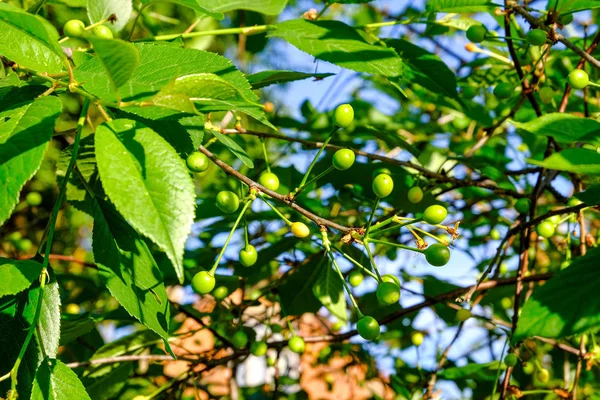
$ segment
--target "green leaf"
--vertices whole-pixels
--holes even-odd
[[[593,144],[600,144],[597,139],[600,139],[600,122],[592,119],[579,117],[571,114],[561,113],[549,113],[526,123],[512,122],[516,127],[536,135],[550,136],[561,143],[571,144],[576,141],[582,141]]]
[[[132,0],[87,0],[87,11],[89,20],[93,24],[104,20],[114,13],[117,19],[114,23],[105,23],[105,25],[115,32],[120,32],[127,24],[133,12]]]
[[[570,0],[568,1],[562,1],[558,3],[557,11],[561,14],[571,13],[577,11],[584,10],[588,10],[598,8],[600,8],[600,1],[596,0]],[[549,2],[548,7],[555,5],[553,2]]]
[[[405,70],[403,78],[418,84],[436,94],[442,94],[459,100],[455,73],[436,55],[429,53],[421,47],[401,39],[392,39],[385,42],[397,52],[407,67]]]
[[[253,89],[259,89],[271,85],[284,83],[313,78],[320,80],[333,75],[332,73],[308,73],[280,70],[267,70],[246,76]]]
[[[47,284],[43,291],[40,315],[36,331],[36,339],[43,344],[43,348],[46,356],[53,357],[57,357],[60,337],[60,325],[61,321],[60,314],[60,307],[61,303],[58,286],[58,282],[54,281]],[[30,304],[36,305],[41,291],[39,287],[29,291],[29,300]]]
[[[235,86],[217,75],[210,73],[201,73],[185,76],[181,76],[161,89],[152,99],[152,104],[160,106],[175,109],[179,111],[195,114],[199,112],[221,111],[237,109],[245,107],[256,107],[259,113],[261,108],[261,104],[249,102]]]
[[[216,54],[194,49],[187,49],[144,43],[139,43],[135,45],[139,52],[140,58],[140,63],[127,85],[121,86],[119,93],[124,101],[151,102],[154,95],[162,88],[182,76],[207,73],[216,75],[231,84],[249,102],[258,104],[258,97],[254,93],[244,75],[231,64],[230,60]],[[88,60],[75,70],[75,76],[78,81],[83,82],[83,86],[86,90],[108,102],[117,102],[112,85],[106,78],[106,72],[100,61],[95,57]],[[175,116],[178,120],[181,116],[179,111],[156,107],[127,107],[126,111],[151,119],[161,119]],[[274,128],[267,120],[262,110],[254,106],[248,107],[241,106],[238,110],[247,114],[264,124]]]
[[[43,267],[39,262],[31,260],[17,260],[2,258],[0,258],[0,297],[8,295],[14,295],[30,287],[32,283],[38,279]]]
[[[46,359],[41,364],[37,371],[30,400],[57,400],[72,399],[85,400],[90,398],[81,382],[77,376],[72,370],[59,360],[53,359]]]
[[[269,15],[277,15],[281,13],[287,4],[287,0],[254,0],[250,1],[244,0],[195,0],[199,5],[208,9],[214,12],[227,12],[235,10],[247,10]]]
[[[487,11],[497,6],[492,1],[486,0],[431,0],[426,2],[427,11],[434,12],[452,12],[467,13],[485,11]]]
[[[117,39],[105,39],[94,37],[87,38],[93,46],[96,55],[104,67],[115,89],[117,89],[126,83],[132,77],[135,70],[139,64],[139,55],[137,49],[133,44]]]
[[[6,221],[19,200],[19,194],[25,183],[33,176],[40,166],[48,143],[51,139],[55,122],[61,112],[61,104],[57,97],[42,97],[30,103],[0,113],[0,121],[5,117],[11,117],[7,120],[0,123],[0,161],[0,180],[3,184],[3,188],[0,192],[0,226]]]
[[[517,343],[531,336],[539,336],[558,339],[567,336],[579,334],[600,326],[600,298],[597,293],[600,282],[600,274],[598,274],[598,261],[600,257],[600,248],[592,248],[587,254],[574,260],[569,267],[560,271],[543,285],[535,288],[531,296],[526,302],[523,308],[516,331],[512,339],[512,343]]]
[[[52,25],[39,16],[27,13],[20,9],[2,2],[0,2],[0,45],[0,54],[22,66],[41,72],[46,72],[52,74],[61,72],[63,68],[65,57],[58,43],[58,33]]]
[[[107,122],[98,127],[95,137],[97,163],[104,190],[119,212],[134,228],[157,244],[168,256],[180,281],[184,279],[182,262],[185,242],[190,231],[195,213],[195,187],[184,162],[167,142],[155,132],[135,120],[119,119],[111,122]]]
[[[324,265],[320,269],[320,273],[313,286],[313,293],[320,301],[334,316],[343,321],[347,321],[347,314],[343,283],[338,273],[334,269],[332,265]]]
[[[468,364],[464,366],[447,368],[441,371],[438,376],[443,379],[452,381],[460,379],[464,379],[468,378],[478,380],[495,381],[496,379],[498,369],[503,370],[507,367],[500,361],[494,361],[489,363],[479,364]]]
[[[312,313],[316,312],[321,308],[322,304],[313,292],[312,288],[319,276],[320,269],[326,260],[324,256],[301,265],[289,277],[278,289],[282,307],[286,315],[301,315],[305,313]]]
[[[592,206],[600,204],[600,184],[595,184],[597,185],[592,185],[587,187],[585,191],[575,194],[575,197],[590,206]]]
[[[216,19],[221,20],[225,17],[222,13],[218,12],[211,11],[209,8],[202,6],[198,0],[165,0],[165,1],[187,7]],[[142,4],[145,6],[159,2],[161,0],[141,0]]]
[[[3,376],[10,371],[19,354],[32,322],[35,313],[36,305],[29,302],[29,297],[28,293],[24,292],[14,296],[6,296],[0,299],[0,361],[0,375]],[[33,340],[25,353],[18,371],[18,383],[17,390],[20,396],[24,398],[29,398],[33,384],[36,370],[43,357],[37,345],[37,341]],[[9,380],[0,381],[0,393],[7,393],[11,386]]]
[[[402,61],[394,50],[380,46],[370,44],[364,40],[357,30],[339,21],[310,21],[302,19],[296,19],[283,22],[275,25],[275,30],[270,32],[270,36],[282,38],[299,49],[315,57],[354,71],[372,74],[379,74],[389,77],[396,77],[402,74]]]
[[[61,319],[60,345],[63,346],[90,332],[96,325],[96,321],[87,315],[78,315],[74,316],[70,315],[66,318]]]
[[[131,374],[136,366],[136,364],[131,362],[125,362],[121,363],[114,363],[105,365],[106,373],[99,377],[95,378],[83,378],[82,381],[87,392],[93,400],[105,400],[117,398],[121,390],[126,386]]]
[[[94,221],[92,244],[95,259],[102,279],[111,293],[127,312],[165,340],[169,338],[168,327],[170,316],[169,302],[160,272],[147,246],[141,238],[118,214],[110,204],[102,202],[96,202],[92,205]]]
[[[600,155],[594,150],[579,148],[572,148],[555,153],[542,161],[529,159],[528,162],[549,169],[564,171],[582,174],[600,174]]]
[[[221,133],[216,129],[205,128],[212,134],[224,145],[239,159],[249,168],[255,168],[252,160],[241,146],[237,143],[229,136]]]

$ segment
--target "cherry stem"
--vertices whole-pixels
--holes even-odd
[[[377,235],[393,230],[401,228],[407,226],[412,225],[423,220],[420,218],[418,219],[413,219],[413,220],[402,223],[383,229],[378,230],[376,229],[378,225],[376,225],[376,227],[371,230],[371,238],[373,234],[377,234]]]
[[[322,234],[323,246],[325,247],[327,254],[330,259],[342,282],[345,289],[348,294],[352,304],[357,313],[359,319],[364,316],[360,310],[358,305],[347,282],[346,281],[335,259],[335,257],[331,249],[331,243],[328,238],[327,231],[322,229],[321,234]]]
[[[414,227],[412,228],[419,232],[434,239],[440,243],[446,246],[449,246],[449,242],[446,241],[424,230],[417,227]]]
[[[396,243],[369,238],[369,242],[372,242],[378,244],[386,245],[399,248],[416,252],[420,253],[424,253],[424,250]]]
[[[334,126],[333,130],[328,138],[324,141],[322,145],[319,149],[316,155],[313,159],[301,182],[299,186],[301,188],[305,185],[311,172],[318,160],[323,151],[327,146],[329,142],[332,138],[335,133],[339,128],[340,127]]]
[[[332,246],[333,250],[337,251],[340,254],[349,261],[356,266],[360,268],[366,273],[372,277],[377,280],[378,279],[377,275],[364,266],[359,262],[354,259],[343,251],[335,246]]]
[[[289,226],[291,226],[292,222],[288,219],[274,206],[267,200],[263,194],[259,192],[258,195],[280,218]]]
[[[314,182],[320,179],[335,169],[331,166],[324,171],[311,179],[302,186],[298,188],[296,188],[292,194],[294,197],[303,191],[310,185]]]
[[[377,209],[379,205],[380,199],[381,201],[380,197],[377,197],[375,202],[372,208],[371,214],[370,214],[364,237],[367,238],[369,233],[374,216]]]
[[[248,208],[252,203],[252,199],[248,199],[244,205],[233,226],[214,264],[209,273],[212,277],[214,274],[227,247],[228,246],[233,235],[245,213]]]
[[[266,165],[267,172],[271,172],[269,160],[265,142],[266,141],[264,137],[261,137],[260,140],[263,152],[264,158]]]
[[[370,248],[370,238],[368,238],[364,240],[364,246],[366,250],[374,270],[377,276],[377,281],[381,283],[382,279],[380,273],[378,270],[375,260]]]

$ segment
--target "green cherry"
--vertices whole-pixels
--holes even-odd
[[[382,276],[382,282],[388,282],[396,284],[400,289],[401,285],[399,278],[395,276],[390,274],[387,274]]]
[[[274,173],[270,172],[266,172],[262,174],[261,174],[259,178],[259,184],[270,190],[275,191],[279,188],[280,184],[279,178]]]
[[[220,301],[224,299],[229,295],[229,291],[227,287],[223,286],[219,286],[212,291],[212,294],[215,299]]]
[[[85,29],[85,25],[82,21],[73,19],[75,20],[70,20],[66,22],[63,28],[63,31],[65,35],[71,38],[80,38],[84,36],[86,32]]]
[[[372,185],[373,191],[379,198],[383,198],[388,196],[392,192],[394,187],[394,183],[390,175],[384,174],[380,174],[375,177]]]
[[[433,225],[441,224],[447,216],[447,209],[440,205],[433,205],[428,207],[425,211],[423,215],[423,220],[427,223]]]
[[[516,366],[518,362],[518,358],[515,354],[511,353],[506,355],[503,361],[506,366],[509,367],[514,367]]]
[[[450,252],[447,246],[440,243],[435,243],[428,247],[425,251],[425,256],[428,263],[434,266],[439,267],[443,266],[447,264],[450,258]]]
[[[345,128],[351,125],[354,119],[354,112],[353,107],[349,104],[341,104],[335,109],[334,116],[334,122],[337,127]]]
[[[475,43],[479,43],[483,41],[484,40],[487,33],[487,29],[482,25],[472,25],[467,29],[466,34],[467,39],[471,42]]]
[[[343,171],[349,169],[353,165],[355,160],[355,156],[354,152],[348,149],[340,149],[334,154],[333,158],[332,163],[335,169]]]
[[[239,251],[239,257],[240,263],[244,266],[249,267],[255,264],[257,260],[258,255],[256,250],[254,246],[250,245],[249,245]]]
[[[419,203],[423,198],[423,192],[421,188],[417,186],[410,188],[407,193],[407,197],[409,201],[410,202],[414,204]]]
[[[513,95],[515,91],[515,86],[512,84],[508,82],[502,82],[495,86],[493,90],[493,94],[499,99],[507,99]]]
[[[586,87],[589,83],[589,76],[584,70],[580,69],[574,69],[569,73],[568,77],[568,81],[571,87],[578,89],[582,89]]]
[[[291,351],[298,354],[302,354],[304,351],[305,347],[305,343],[304,339],[298,336],[293,336],[288,342],[288,346]]]
[[[208,157],[202,153],[198,152],[193,152],[186,158],[186,164],[189,170],[193,172],[200,173],[205,171],[208,169],[210,162]]]
[[[546,41],[547,37],[547,33],[544,31],[540,29],[532,29],[527,33],[526,38],[527,42],[533,46],[542,46]]]
[[[351,286],[355,287],[359,286],[362,282],[364,278],[363,274],[359,271],[358,270],[354,270],[349,274],[348,279],[349,282]]]
[[[520,214],[528,214],[531,206],[531,200],[527,198],[522,198],[516,201],[514,208]]]
[[[192,279],[191,284],[193,290],[197,293],[202,295],[207,294],[211,292],[215,286],[215,278],[207,271],[201,271],[196,273]]]
[[[259,341],[252,343],[250,349],[251,354],[258,357],[261,357],[265,355],[268,349],[268,344],[263,341]]]
[[[540,101],[544,104],[550,104],[552,101],[554,97],[554,91],[551,87],[547,86],[545,86],[539,89],[539,91]]]
[[[113,39],[113,34],[111,30],[107,26],[103,25],[99,25],[95,27],[92,30],[93,35],[99,38],[106,39]]]
[[[231,343],[237,348],[243,348],[247,346],[248,342],[248,337],[244,330],[239,330],[234,333],[231,337]]]
[[[234,193],[230,191],[222,191],[217,194],[216,200],[216,204],[219,209],[225,213],[232,213],[236,211],[239,207],[239,197]]]
[[[537,379],[542,383],[546,383],[549,381],[550,375],[549,371],[547,369],[543,368],[542,368],[540,369],[539,369],[536,375]]]
[[[536,231],[540,236],[545,238],[549,238],[553,236],[555,232],[555,225],[551,223],[553,222],[547,221],[543,221],[536,227]]]
[[[461,309],[457,311],[456,317],[458,321],[463,322],[467,320],[472,317],[472,315],[471,311],[463,308],[461,308]]]
[[[40,193],[38,192],[29,192],[26,196],[26,201],[29,205],[34,206],[39,206],[42,202],[42,197]]]
[[[389,305],[394,304],[398,302],[400,297],[400,292],[399,287],[396,283],[388,282],[383,282],[377,286],[376,295],[380,303],[384,305]]]
[[[357,330],[359,334],[362,338],[366,340],[371,341],[377,337],[380,333],[380,327],[377,321],[373,317],[369,316],[364,316],[357,322]]]

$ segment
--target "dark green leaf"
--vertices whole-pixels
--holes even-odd
[[[60,326],[61,322],[60,313],[60,308],[61,304],[58,286],[58,282],[54,281],[47,284],[43,291],[42,301],[39,319],[36,331],[36,339],[44,345],[39,347],[43,348],[46,356],[53,357],[57,356],[60,338]],[[29,292],[29,300],[30,304],[37,304],[41,289],[38,287]]]
[[[211,133],[224,145],[238,158],[249,168],[254,168],[254,164],[252,160],[240,145],[239,145],[231,138],[224,134],[220,133],[217,129],[206,128]]]
[[[574,260],[569,267],[560,271],[543,285],[535,288],[532,295],[526,302],[523,308],[516,331],[512,339],[512,343],[517,343],[531,336],[539,336],[558,339],[563,337],[582,333],[600,326],[600,298],[597,293],[600,282],[600,274],[598,274],[598,261],[600,257],[600,248],[593,248],[585,255]]]
[[[592,185],[588,187],[585,191],[575,194],[575,197],[587,204],[591,206],[600,204],[600,185],[596,184],[597,185]]]
[[[344,287],[342,279],[337,272],[329,262],[325,262],[320,268],[320,272],[314,283],[313,290],[314,294],[321,302],[334,316],[343,321],[347,321],[347,314]]]
[[[368,44],[356,30],[340,21],[310,21],[302,19],[294,19],[275,25],[276,29],[269,36],[282,38],[301,50],[315,57],[355,71],[373,74],[379,74],[389,77],[396,77],[402,74],[402,61],[396,52],[391,49],[380,46]]]
[[[100,202],[92,204],[94,221],[93,238],[93,252],[101,277],[116,300],[133,316],[153,331],[157,333],[166,341],[169,337],[168,326],[170,312],[169,303],[160,272],[150,252],[145,243],[139,236],[119,215],[110,204]]]
[[[306,263],[302,265],[295,271],[289,277],[279,288],[279,294],[281,301],[281,305],[287,315],[300,315],[318,311],[322,305],[318,298],[314,294],[312,289],[319,276],[320,270],[326,260],[324,256]]]
[[[464,366],[448,368],[441,371],[438,375],[440,378],[453,381],[455,380],[468,378],[478,380],[495,381],[498,369],[504,370],[507,367],[500,361],[493,361],[493,362],[481,364],[468,364]]]
[[[457,86],[455,73],[436,55],[429,53],[421,47],[401,39],[392,39],[385,42],[398,53],[406,66],[404,75],[404,79],[412,81],[437,94],[443,94],[458,100]]]
[[[184,162],[167,142],[155,132],[135,120],[119,119],[98,126],[95,137],[97,163],[104,190],[119,212],[134,228],[157,244],[167,255],[172,263],[180,281],[183,282],[183,268],[182,261],[185,242],[190,231],[194,216],[195,198],[194,186]]]
[[[263,71],[247,76],[247,78],[253,89],[259,89],[270,85],[290,82],[312,78],[318,79],[320,80],[333,75],[332,73],[308,73],[279,70],[270,70],[268,71]]]

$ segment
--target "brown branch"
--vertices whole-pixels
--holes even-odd
[[[436,370],[432,373],[427,386],[427,390],[423,398],[425,400],[433,399],[434,397],[433,393],[437,379],[437,376],[439,372],[443,367],[446,361],[451,348],[457,340],[461,333],[465,322],[461,322],[454,337],[443,353],[437,365]]]
[[[585,51],[578,47],[559,33],[554,32],[554,38],[559,42],[560,42],[579,56],[591,64],[596,68],[600,69],[600,61],[593,57]],[[520,5],[515,1],[510,1],[509,7],[515,12],[520,15],[528,21],[531,25],[535,27],[544,29],[546,27],[544,21],[536,18],[528,12],[525,8]]]
[[[380,155],[366,152],[361,150],[349,149],[357,155],[363,156],[372,160],[376,160],[414,170],[419,172],[424,176],[439,182],[443,182],[450,183],[456,187],[478,187],[490,190],[499,195],[507,195],[516,198],[528,197],[526,195],[513,190],[502,188],[495,184],[490,182],[459,179],[432,171],[408,161],[403,161]],[[268,133],[245,130],[225,129],[222,133],[229,134],[240,134],[268,138],[273,138],[290,142],[295,142],[311,148],[321,148],[324,142],[316,142],[303,139],[286,136],[279,134]],[[334,150],[347,149],[345,147],[332,144],[328,144],[325,148]]]
[[[334,222],[320,217],[292,201],[286,196],[268,189],[244,175],[240,173],[227,164],[220,160],[211,152],[201,145],[200,145],[198,150],[204,154],[209,158],[226,173],[236,178],[247,185],[251,188],[255,188],[275,199],[287,205],[294,210],[298,212],[314,222],[319,226],[325,226],[344,233],[352,232],[355,228],[343,226]]]
[[[564,351],[572,354],[579,355],[579,350],[569,345],[562,343],[561,343],[556,340],[537,336],[532,337],[535,339],[551,345]]]
[[[66,364],[69,368],[76,368],[97,365],[117,363],[124,362],[147,361],[164,361],[168,362],[179,361],[176,359],[175,359],[170,355],[142,354],[137,355],[127,355],[93,359],[85,361],[78,362],[74,362]],[[197,358],[190,358],[180,357],[180,360],[191,361],[197,361]]]

